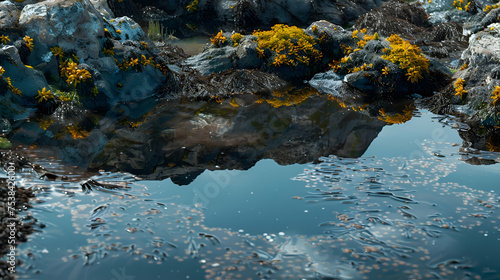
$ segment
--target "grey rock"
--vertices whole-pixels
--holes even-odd
[[[27,106],[35,106],[37,103],[35,97],[42,88],[49,89],[47,81],[44,76],[43,73],[35,69],[25,66],[20,57],[17,48],[10,46],[4,46],[0,48],[0,59],[5,72],[2,76],[11,78],[12,85],[22,91],[22,103]]]
[[[35,46],[34,57],[40,57],[44,55],[48,52],[50,47],[59,46],[65,50],[74,49],[79,58],[85,60],[89,58],[95,58],[99,57],[100,45],[98,38],[104,36],[104,29],[103,20],[101,15],[88,0],[79,1],[77,0],[53,0],[51,1],[44,1],[39,3],[27,5],[22,10],[19,21],[20,26],[27,29],[27,34],[34,39]]]
[[[21,11],[19,10],[17,6],[9,1],[4,1],[0,2],[0,30],[13,28],[18,21],[19,16]]]

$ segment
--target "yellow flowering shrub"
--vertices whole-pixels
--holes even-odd
[[[267,31],[254,31],[253,35],[257,37],[258,46],[257,51],[260,55],[264,56],[264,49],[268,48],[276,53],[275,60],[269,64],[276,66],[280,66],[284,65],[295,66],[298,61],[307,65],[311,61],[317,62],[321,60],[322,56],[317,43],[313,37],[305,33],[304,30],[295,26],[290,26],[282,24],[277,24]]]
[[[493,100],[493,105],[495,106],[497,101],[500,100],[500,86],[495,86],[495,90],[492,93],[491,97]]]
[[[32,38],[26,35],[23,39],[26,45],[29,49],[31,51],[33,51],[34,47],[33,40]]]
[[[227,38],[223,35],[223,31],[221,29],[221,31],[211,38],[211,44],[215,46],[219,47],[223,46],[226,42]]]
[[[62,67],[61,72],[62,76],[66,78],[66,82],[70,85],[76,87],[79,83],[84,82],[88,79],[90,79],[91,75],[89,71],[84,69],[78,69],[78,64],[70,60]]]
[[[421,54],[421,50],[417,47],[413,45],[408,41],[401,39],[397,34],[393,34],[389,38],[385,39],[390,42],[391,49],[384,51],[387,54],[382,56],[382,58],[390,61],[396,64],[399,64],[399,67],[404,70],[407,70],[406,76],[408,76],[408,80],[412,83],[418,82],[419,80],[423,78],[421,74],[424,71],[428,72],[429,60],[425,56]]]
[[[461,99],[463,98],[463,94],[467,93],[466,89],[465,91],[464,88],[464,80],[460,78],[459,79],[458,78],[454,84],[455,92],[455,96],[460,96],[460,100]]]
[[[39,89],[38,94],[35,98],[38,100],[39,104],[40,103],[44,101],[47,101],[54,98],[54,96],[51,90],[46,90],[45,86],[41,91]]]
[[[231,37],[231,39],[233,43],[233,47],[239,46],[238,45],[240,41],[243,37],[243,35],[239,33],[234,33]]]
[[[5,44],[6,44],[11,41],[9,37],[4,35],[1,35],[0,38],[0,43]]]

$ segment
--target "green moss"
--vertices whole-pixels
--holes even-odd
[[[11,147],[12,145],[12,143],[7,139],[3,137],[0,137],[0,149],[7,149]]]

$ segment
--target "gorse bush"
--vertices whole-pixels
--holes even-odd
[[[389,38],[385,39],[390,42],[391,49],[385,49],[386,54],[381,57],[394,63],[399,65],[400,69],[407,70],[406,76],[408,76],[408,80],[412,83],[418,82],[419,80],[423,78],[422,73],[424,71],[428,72],[429,60],[421,53],[421,49],[404,40],[397,35],[393,33]]]
[[[282,24],[277,24],[267,31],[254,31],[253,35],[257,37],[258,46],[257,51],[260,57],[264,59],[265,55],[264,49],[268,48],[276,53],[274,61],[270,64],[274,66],[281,66],[283,65],[294,66],[299,62],[308,65],[312,61],[317,62],[321,60],[322,55],[316,40],[311,36],[305,33],[304,30],[295,26],[290,26]]]

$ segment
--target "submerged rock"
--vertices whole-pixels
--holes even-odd
[[[341,107],[335,102],[319,96],[313,89],[296,92],[275,92],[272,96],[262,99],[252,106],[237,106],[238,95],[231,98],[231,103],[180,102],[176,105],[158,106],[151,113],[144,117],[137,128],[119,128],[114,125],[108,128],[110,132],[115,131],[104,148],[89,166],[98,169],[127,171],[147,179],[162,179],[172,177],[175,182],[185,184],[192,180],[205,169],[249,169],[260,159],[271,158],[280,164],[303,163],[316,160],[318,156],[335,154],[348,157],[361,156],[386,122]],[[183,114],[192,114],[194,109],[194,117],[184,118]],[[294,106],[294,101],[301,106]]]

